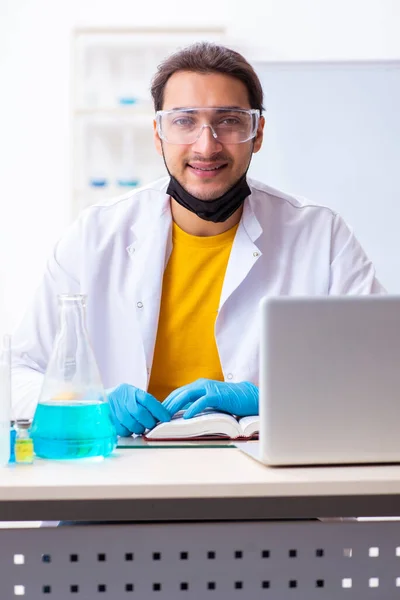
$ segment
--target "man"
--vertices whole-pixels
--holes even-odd
[[[60,293],[84,293],[88,295],[88,328],[118,434],[140,433],[184,408],[187,419],[209,406],[238,415],[258,414],[259,299],[267,295],[371,294],[385,291],[375,277],[375,270],[350,230],[338,215],[328,208],[303,203],[263,184],[246,180],[252,154],[261,149],[264,125],[262,87],[253,69],[241,55],[225,47],[202,43],[185,49],[166,59],[158,68],[151,89],[155,107],[154,137],[157,151],[163,156],[169,177],[114,200],[87,208],[56,245],[34,301],[14,337],[14,398],[17,415],[32,416],[57,327],[56,295]]]

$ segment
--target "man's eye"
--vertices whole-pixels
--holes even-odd
[[[224,125],[233,126],[240,125],[240,123],[241,123],[239,119],[232,117],[228,117],[226,118],[221,120],[220,123],[220,124]]]
[[[184,127],[193,125],[193,120],[186,118],[178,118],[180,119],[176,119],[173,121],[173,125],[176,125],[180,127]]]

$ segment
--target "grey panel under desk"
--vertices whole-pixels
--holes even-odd
[[[182,521],[207,521],[289,519],[329,518],[363,516],[400,516],[400,496],[392,494],[380,495],[263,497],[185,498],[153,499],[118,499],[76,500],[0,501],[0,521],[56,521],[60,520],[73,521],[130,521],[134,522],[153,521],[177,522]]]
[[[158,598],[165,600],[211,598],[222,600],[236,598],[285,600],[289,598],[313,600],[367,599],[392,600],[400,596],[400,523],[322,523],[316,521],[285,523],[274,522],[232,523],[149,524],[0,530],[0,564],[1,598],[8,600],[20,595],[35,600],[46,598],[95,600],[139,598],[143,600]]]

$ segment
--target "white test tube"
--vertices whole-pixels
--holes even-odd
[[[7,465],[10,457],[10,429],[11,407],[11,336],[7,334],[0,338],[0,467]]]

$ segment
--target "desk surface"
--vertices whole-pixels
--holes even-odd
[[[400,466],[366,466],[270,468],[260,464],[235,448],[197,448],[191,449],[161,448],[147,449],[117,450],[111,458],[76,461],[46,461],[37,459],[33,466],[14,465],[0,470],[0,520],[159,520],[203,519],[222,518],[227,519],[292,518],[364,516],[400,516]]]

